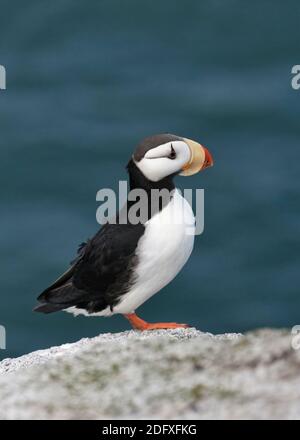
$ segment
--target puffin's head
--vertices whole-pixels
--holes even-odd
[[[159,134],[144,139],[137,147],[133,155],[133,161],[145,177],[150,181],[157,182],[169,176],[179,174],[185,176],[192,175],[208,167],[213,165],[213,160],[211,155],[207,149],[200,144],[192,140],[174,135],[170,134]]]

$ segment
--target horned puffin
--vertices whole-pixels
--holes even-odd
[[[39,295],[37,305],[33,311],[45,313],[60,311],[70,312],[75,315],[98,316],[110,316],[114,314],[122,314],[136,330],[149,330],[188,327],[188,324],[168,323],[148,323],[137,316],[135,312],[138,307],[169,283],[180,271],[187,261],[192,251],[194,243],[194,234],[187,232],[187,225],[194,224],[194,215],[190,205],[175,188],[173,180],[176,175],[190,176],[214,164],[212,156],[204,146],[192,140],[171,134],[160,134],[145,138],[139,143],[127,166],[130,190],[143,189],[148,193],[151,206],[151,190],[169,190],[170,196],[167,202],[149,210],[148,216],[144,222],[134,224],[117,221],[105,223],[94,236],[79,247],[77,257],[71,264],[70,268],[51,285]],[[185,220],[178,222],[178,217]],[[128,205],[133,203],[128,200]]]

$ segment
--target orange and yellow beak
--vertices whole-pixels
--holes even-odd
[[[196,142],[190,139],[184,138],[184,140],[188,146],[190,150],[191,154],[189,162],[188,162],[183,166],[182,171],[180,175],[186,176],[190,176],[211,166],[213,166],[213,159],[210,153],[207,148]]]

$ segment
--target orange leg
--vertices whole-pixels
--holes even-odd
[[[149,323],[145,321],[138,317],[135,313],[130,313],[132,314],[124,314],[123,316],[127,319],[128,319],[130,323],[134,329],[144,331],[148,330],[163,329],[187,328],[190,326],[186,324],[170,323]]]

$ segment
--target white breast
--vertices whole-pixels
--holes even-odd
[[[145,232],[138,244],[137,251],[138,263],[135,269],[136,278],[134,284],[129,292],[124,295],[120,303],[114,307],[113,313],[130,313],[136,310],[139,306],[169,283],[178,273],[187,261],[192,251],[194,242],[194,227],[195,219],[190,205],[176,189],[172,200],[161,212],[150,219],[146,224]]]

